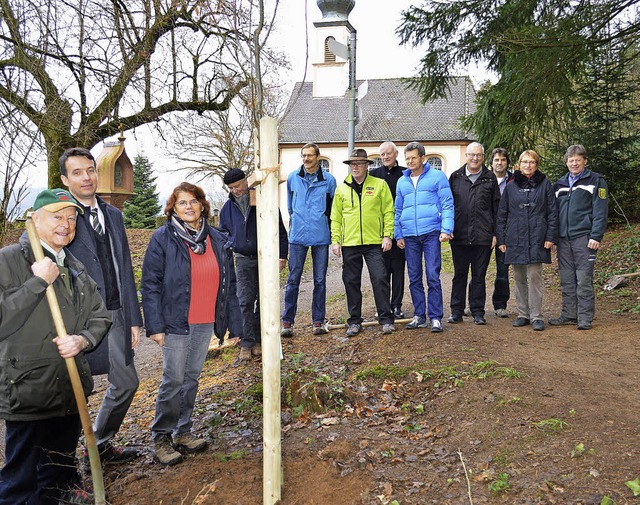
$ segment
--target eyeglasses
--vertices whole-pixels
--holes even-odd
[[[481,153],[479,154],[466,153],[466,156],[471,159],[480,159],[484,157],[484,154]]]
[[[537,161],[533,160],[524,160],[519,162],[520,165],[536,165],[537,163]]]
[[[200,204],[199,200],[195,199],[193,199],[188,201],[184,200],[179,200],[181,201],[176,202],[176,206],[179,207],[185,207],[188,205],[192,207],[196,207],[200,205]]]

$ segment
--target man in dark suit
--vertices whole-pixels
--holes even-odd
[[[102,463],[120,463],[128,461],[138,456],[136,448],[122,448],[113,445],[111,441],[120,428],[138,387],[139,382],[133,359],[133,349],[138,344],[140,328],[142,324],[127,237],[121,212],[97,196],[98,175],[94,157],[87,149],[73,148],[65,151],[59,161],[61,180],[71,193],[85,208],[85,216],[78,220],[75,240],[68,247],[72,254],[85,265],[87,272],[96,283],[113,320],[111,328],[98,347],[87,356],[93,375],[108,374],[109,385],[94,423],[94,430]]]

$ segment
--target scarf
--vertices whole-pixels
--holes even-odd
[[[180,220],[178,217],[173,214],[171,220],[179,237],[184,240],[194,253],[200,255],[205,253],[206,245],[206,239],[208,235],[208,225],[204,217],[200,217],[200,230],[198,230]]]

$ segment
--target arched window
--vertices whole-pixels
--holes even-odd
[[[331,172],[331,164],[329,159],[327,158],[320,158],[318,162],[319,167],[329,172]]]
[[[374,162],[370,167],[369,166],[370,170],[382,166],[382,161],[380,157],[378,156],[374,156],[376,157],[370,157],[368,158]]]
[[[324,46],[324,62],[327,63],[332,63],[336,62],[336,56],[329,48],[329,40],[333,40],[336,41],[334,37],[330,36],[325,39]]]
[[[432,168],[442,171],[443,169],[443,160],[441,157],[437,156],[431,156],[429,157],[428,157],[427,161]]]

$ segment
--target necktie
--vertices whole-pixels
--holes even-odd
[[[101,236],[105,233],[104,232],[102,225],[101,225],[98,217],[98,213],[96,208],[92,208],[90,211],[91,219],[91,223],[93,228],[98,235]]]

